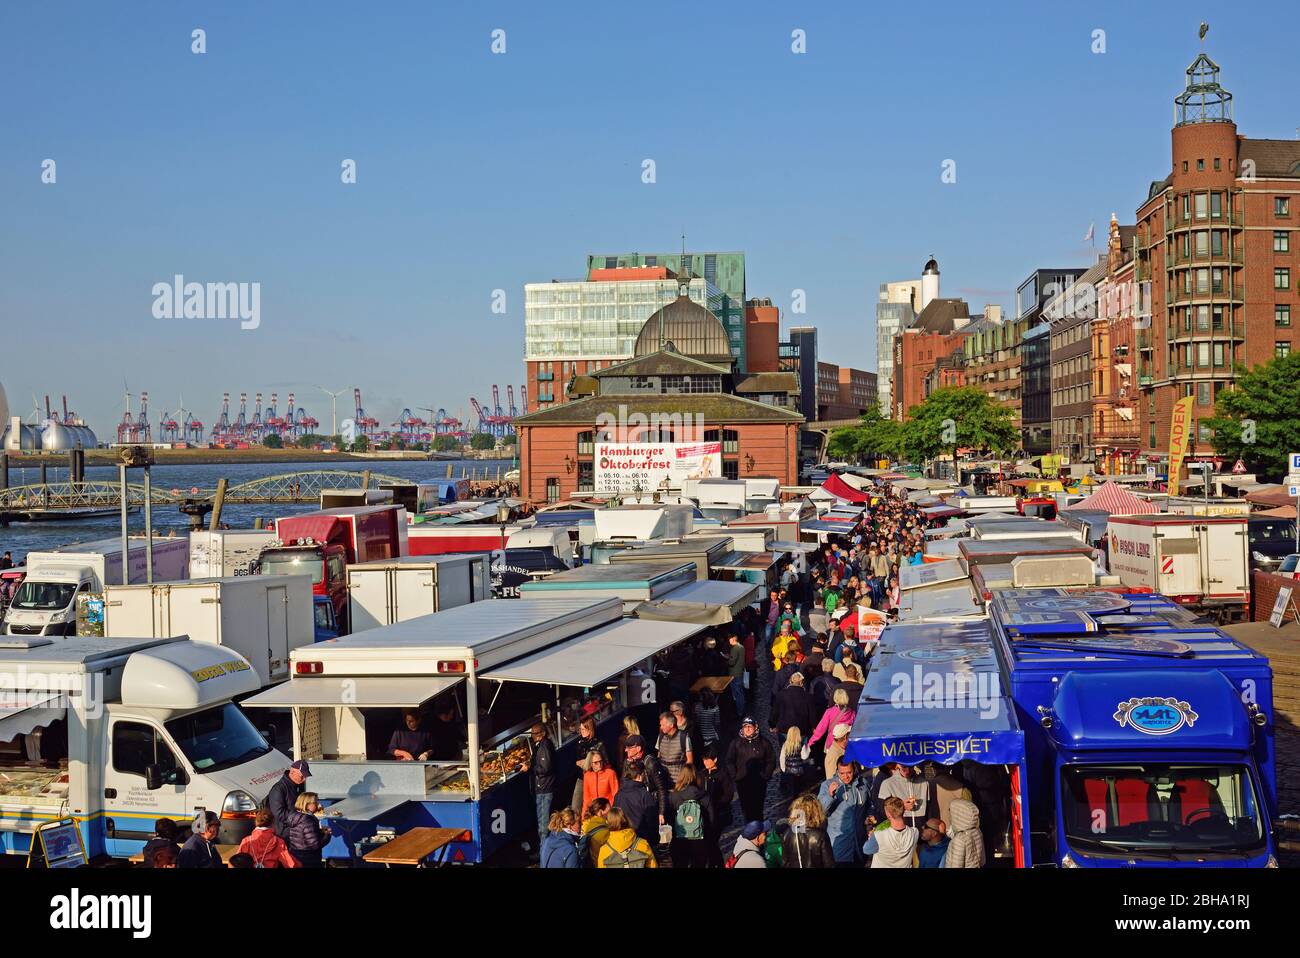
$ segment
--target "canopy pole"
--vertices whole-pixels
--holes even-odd
[[[481,767],[480,756],[480,740],[478,716],[478,680],[472,662],[468,662],[466,677],[467,746],[469,762],[469,778],[472,801],[478,801],[481,793],[480,782]]]

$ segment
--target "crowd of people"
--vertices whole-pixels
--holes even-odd
[[[876,609],[882,622],[898,615],[900,568],[923,561],[924,531],[930,524],[912,503],[881,492],[849,532],[782,565],[778,586],[730,623],[666,651],[657,662],[659,701],[670,701],[668,708],[644,718],[630,712],[612,749],[597,737],[594,722],[581,731],[573,796],[555,794],[561,775],[553,743],[540,726],[534,727],[529,773],[538,813],[537,863],[546,868],[869,867],[983,868],[1001,848],[1009,811],[1004,769],[967,762],[954,766],[893,764],[865,769],[845,754],[875,643],[858,630],[859,609]],[[729,679],[720,695],[706,684],[694,693],[699,678]]]

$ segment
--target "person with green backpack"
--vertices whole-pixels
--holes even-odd
[[[670,847],[673,868],[706,868],[708,858],[705,838],[706,826],[712,819],[712,812],[707,794],[699,781],[694,767],[689,765],[682,768],[678,781],[668,796],[669,818],[673,831]]]
[[[610,808],[607,818],[608,837],[600,851],[597,868],[657,868],[658,866],[651,846],[645,839],[638,837],[629,820],[621,808]]]

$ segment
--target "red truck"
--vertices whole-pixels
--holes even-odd
[[[323,510],[277,519],[275,526],[277,543],[263,552],[260,558],[260,573],[264,575],[311,573],[314,594],[330,596],[341,635],[351,630],[347,618],[348,601],[346,566],[354,563],[397,558],[406,555],[406,533],[404,508],[390,505],[376,505]]]

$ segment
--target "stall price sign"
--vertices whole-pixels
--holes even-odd
[[[1300,473],[1300,453],[1289,453],[1289,473]]]
[[[70,818],[49,822],[40,826],[33,835],[27,863],[27,868],[74,868],[87,864],[87,858],[79,829],[75,820]]]
[[[1293,587],[1281,587],[1279,591],[1269,621],[1274,628],[1281,628],[1289,607],[1294,611],[1292,601]]]
[[[1149,466],[1145,468],[1145,473],[1147,481],[1152,483],[1156,481],[1157,473],[1156,467]]]

